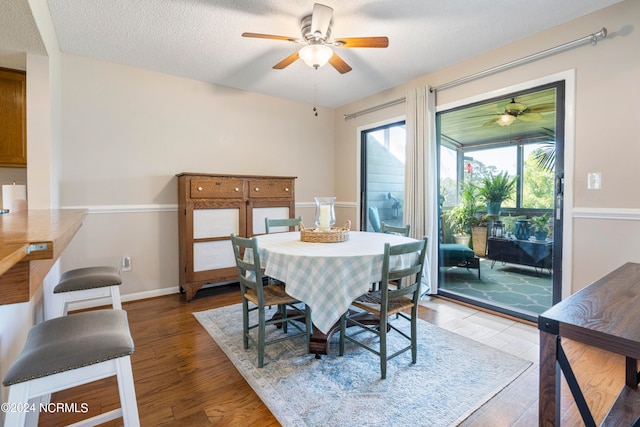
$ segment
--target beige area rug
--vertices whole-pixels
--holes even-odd
[[[264,369],[256,368],[257,352],[252,346],[247,350],[242,349],[242,305],[238,304],[193,314],[221,348],[283,426],[427,426],[432,427],[457,425],[515,379],[530,366],[530,362],[448,331],[424,321],[418,321],[419,348],[417,365],[411,364],[410,352],[399,356],[388,362],[386,381],[380,379],[379,359],[373,354],[355,345],[347,343],[344,357],[338,356],[338,333],[332,337],[330,353],[318,360],[311,354],[306,353],[304,339],[283,341],[266,347]],[[391,348],[399,346],[398,334],[393,332],[387,337]],[[394,324],[410,324],[398,318]],[[282,333],[273,327],[268,333]]]

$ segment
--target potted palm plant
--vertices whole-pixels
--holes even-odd
[[[469,246],[469,242],[471,237],[471,230],[474,225],[478,223],[476,216],[478,208],[478,187],[472,183],[463,180],[461,187],[460,198],[460,202],[447,213],[446,216],[452,228],[455,242]]]
[[[529,221],[534,225],[535,229],[534,235],[536,240],[542,241],[546,240],[549,230],[548,226],[549,218],[548,214],[543,214],[545,215],[532,217]]]
[[[478,194],[481,200],[485,202],[487,206],[487,213],[490,215],[495,215],[499,214],[500,208],[503,201],[511,198],[516,187],[518,177],[517,176],[510,178],[507,171],[504,171],[496,175],[490,174],[482,179],[482,185],[479,187]]]

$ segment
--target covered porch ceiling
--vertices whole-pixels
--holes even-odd
[[[461,149],[482,146],[514,143],[555,141],[556,99],[556,89],[552,88],[530,93],[516,94],[466,106],[439,113],[442,143]],[[501,126],[496,122],[499,117],[504,114],[512,100],[527,107],[531,112],[522,114],[516,117],[510,125]],[[535,113],[537,109],[542,112]]]

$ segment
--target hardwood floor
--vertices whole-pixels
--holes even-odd
[[[124,303],[136,347],[132,360],[141,426],[276,426],[280,425],[208,334],[193,317],[192,313],[240,302],[239,292],[235,286],[202,289],[188,304],[180,294]],[[420,317],[443,328],[533,361],[533,365],[520,377],[463,422],[461,426],[536,426],[538,406],[538,332],[534,327],[437,298],[427,298],[421,308]],[[597,422],[601,420],[624,383],[624,361],[622,357],[573,342],[564,342],[566,351]],[[51,403],[87,403],[91,415],[113,409],[119,404],[115,379],[107,379],[52,395]],[[562,426],[579,426],[583,423],[568,390],[563,383],[562,406]],[[81,420],[89,415],[59,412],[41,414],[39,426],[57,426]],[[123,424],[119,419],[104,425],[118,426]]]

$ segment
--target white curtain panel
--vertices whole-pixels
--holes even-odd
[[[406,151],[404,224],[411,224],[411,233],[414,238],[429,236],[428,259],[428,267],[425,271],[430,285],[429,293],[435,294],[437,290],[438,270],[438,222],[437,161],[435,123],[435,94],[427,86],[408,90],[406,98],[406,132],[407,138]]]

